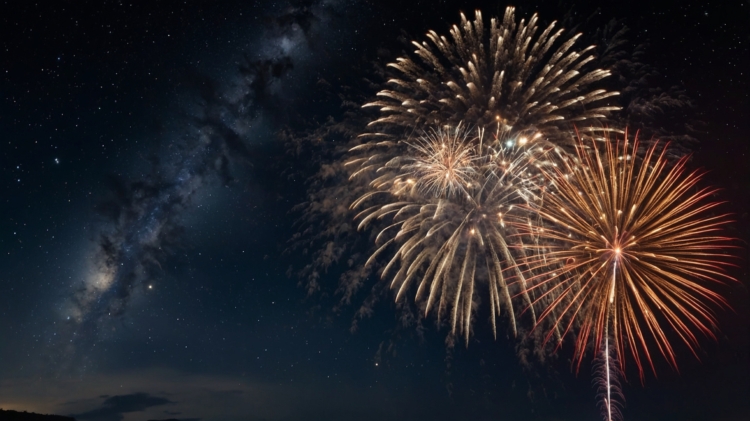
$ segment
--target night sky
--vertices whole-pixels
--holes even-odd
[[[503,331],[495,341],[486,322],[479,321],[468,347],[446,348],[446,330],[426,322],[420,330],[401,327],[392,301],[380,300],[371,316],[351,325],[370,287],[342,307],[334,286],[345,264],[333,267],[320,282],[330,286],[310,296],[295,274],[311,257],[289,245],[300,217],[292,208],[302,201],[314,158],[287,154],[279,133],[304,133],[331,116],[340,119],[349,81],[378,80],[371,63],[391,61],[403,51],[400,36],[421,37],[429,28],[443,33],[465,13],[481,7],[486,17],[501,15],[506,3],[474,1],[310,1],[274,2],[3,2],[0,6],[0,379],[0,408],[75,416],[79,420],[203,419],[207,420],[600,420],[589,366],[574,374],[567,347],[543,362],[519,363],[514,340]],[[658,71],[657,86],[684,88],[693,106],[664,116],[664,126],[690,125],[693,138],[691,167],[708,169],[707,182],[722,189],[718,196],[735,220],[727,229],[739,247],[732,275],[741,282],[723,290],[734,310],[721,312],[718,341],[704,339],[699,361],[678,345],[679,374],[657,359],[658,379],[651,373],[642,384],[635,373],[627,373],[625,420],[747,420],[750,416],[750,313],[747,293],[750,228],[750,2],[640,1],[601,6],[592,2],[516,3],[520,17],[539,12],[542,23],[568,16],[624,21],[632,43],[647,46],[643,61]]]

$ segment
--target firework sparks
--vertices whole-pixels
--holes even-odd
[[[442,128],[428,132],[414,142],[410,142],[411,149],[416,152],[410,159],[412,163],[404,167],[412,178],[410,178],[424,194],[431,194],[436,197],[444,196],[465,195],[476,175],[474,149],[468,138],[469,132],[462,129],[460,125],[451,130]]]
[[[579,364],[591,339],[596,350],[611,336],[616,358],[624,370],[625,349],[629,349],[642,378],[644,360],[655,370],[652,357],[654,345],[673,367],[677,366],[674,349],[665,331],[672,330],[695,355],[698,344],[697,332],[713,337],[716,321],[711,305],[726,305],[725,299],[711,288],[731,279],[723,270],[729,240],[718,233],[728,221],[725,215],[712,214],[718,203],[706,201],[716,190],[708,188],[697,188],[702,174],[685,170],[687,157],[670,167],[665,156],[666,145],[654,144],[647,149],[642,160],[634,156],[639,147],[637,138],[632,144],[626,139],[603,146],[592,140],[578,140],[577,159],[569,159],[558,169],[543,172],[555,186],[556,192],[546,195],[544,205],[538,212],[544,224],[535,226],[519,225],[520,229],[542,238],[546,244],[523,263],[544,274],[534,276],[532,289],[543,287],[545,291],[535,304],[542,304],[540,320],[549,318],[566,333],[576,329],[576,356]]]

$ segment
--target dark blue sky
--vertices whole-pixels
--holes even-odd
[[[328,289],[309,297],[288,269],[303,266],[309,257],[296,250],[285,254],[294,231],[292,207],[303,199],[309,161],[286,155],[275,133],[283,129],[302,131],[339,112],[340,86],[374,76],[368,63],[397,56],[401,31],[417,37],[432,28],[442,33],[464,13],[480,6],[486,16],[500,14],[505,4],[454,1],[399,3],[330,1],[206,3],[72,2],[3,2],[0,11],[0,408],[75,415],[82,420],[188,419],[219,420],[415,420],[599,420],[588,368],[573,375],[565,348],[546,362],[523,367],[516,356],[515,342],[502,333],[496,342],[480,322],[468,348],[445,349],[445,332],[428,323],[423,334],[398,326],[397,314],[388,299],[375,306],[375,314],[350,331],[354,314],[367,294],[359,294],[352,305],[336,308],[335,285],[341,266],[323,277]],[[633,373],[625,387],[625,419],[737,420],[748,418],[750,387],[747,275],[750,200],[749,45],[750,3],[742,2],[627,2],[603,7],[595,20],[624,19],[634,43],[648,44],[643,61],[658,70],[657,87],[683,86],[695,107],[666,114],[662,124],[669,129],[690,122],[697,140],[691,165],[708,169],[707,181],[718,186],[737,222],[729,228],[742,247],[735,276],[743,283],[726,291],[735,311],[720,314],[722,332],[715,343],[705,339],[700,363],[682,349],[679,375],[659,362],[660,378],[648,377],[642,386]],[[544,1],[541,5],[516,4],[520,16],[538,11],[543,22],[561,18],[570,7]],[[596,3],[577,2],[573,21],[598,11]]]

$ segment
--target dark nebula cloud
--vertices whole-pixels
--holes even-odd
[[[151,395],[147,393],[134,393],[126,395],[119,395],[108,397],[103,401],[100,407],[83,413],[71,415],[80,420],[103,421],[121,421],[126,413],[141,412],[151,407],[175,403],[168,399]]]

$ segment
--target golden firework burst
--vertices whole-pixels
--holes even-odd
[[[619,93],[596,88],[596,83],[611,74],[607,69],[591,69],[590,64],[594,59],[593,46],[577,49],[576,43],[581,33],[565,39],[563,30],[554,22],[541,30],[536,14],[527,19],[517,20],[514,7],[507,7],[502,19],[491,18],[488,29],[480,11],[475,11],[475,19],[471,21],[461,14],[461,24],[451,26],[449,38],[431,30],[427,32],[425,41],[411,41],[415,48],[413,56],[401,57],[388,65],[396,73],[388,82],[389,88],[379,91],[378,99],[363,106],[380,108],[382,116],[369,124],[379,128],[394,126],[420,129],[430,125],[457,124],[460,120],[486,127],[497,122],[517,130],[537,130],[555,142],[568,142],[571,123],[606,119],[611,112],[621,108],[606,101]],[[594,124],[584,129],[601,130],[601,126]]]
[[[486,136],[482,129],[470,130],[460,125],[426,132],[418,141],[410,142],[400,155],[371,170],[380,175],[370,183],[372,189],[353,203],[352,208],[368,206],[357,215],[360,230],[385,219],[392,219],[382,225],[375,239],[379,247],[369,258],[367,265],[372,264],[390,248],[396,251],[381,271],[384,279],[392,276],[391,288],[395,290],[397,302],[414,286],[416,301],[422,304],[426,315],[436,306],[439,321],[448,313],[452,333],[462,332],[468,342],[473,308],[480,287],[488,292],[493,329],[496,333],[495,321],[503,308],[509,316],[511,327],[516,333],[516,324],[511,297],[515,293],[508,289],[505,272],[515,270],[516,276],[522,278],[508,240],[512,230],[507,221],[526,217],[525,208],[537,206],[541,190],[541,167],[554,164],[547,156],[556,152],[539,134],[509,137],[497,129],[493,136]],[[524,295],[528,305],[532,303],[528,295]]]
[[[698,171],[686,171],[687,157],[670,166],[665,156],[666,144],[655,143],[646,148],[642,159],[635,155],[640,146],[637,137],[632,143],[625,139],[601,143],[579,137],[576,156],[564,161],[564,165],[543,172],[553,187],[538,210],[542,224],[520,225],[519,229],[543,239],[535,254],[523,262],[534,275],[526,278],[538,297],[535,301],[541,323],[546,319],[566,334],[576,331],[575,351],[578,365],[591,341],[597,350],[611,334],[618,362],[624,365],[626,349],[635,361],[642,377],[644,360],[655,370],[652,355],[657,350],[673,367],[677,366],[671,336],[678,337],[695,355],[698,344],[697,332],[713,338],[717,323],[713,307],[726,305],[725,299],[714,290],[716,286],[732,279],[725,271],[730,239],[721,235],[722,227],[729,222],[726,215],[714,213],[719,203],[708,200],[717,190],[697,187],[703,175]]]

